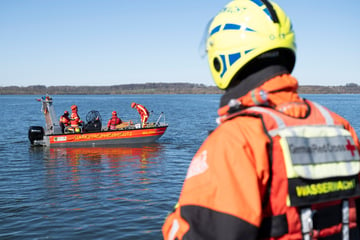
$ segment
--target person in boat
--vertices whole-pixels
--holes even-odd
[[[107,125],[107,129],[114,130],[115,130],[117,125],[122,123],[122,120],[117,116],[117,112],[115,111],[112,112],[112,116],[109,120]]]
[[[135,103],[136,102],[132,102],[131,105],[131,107],[136,109],[140,115],[141,119],[141,125],[142,127],[146,126],[147,121],[149,117],[149,112],[143,105]]]
[[[357,134],[347,120],[320,104],[304,99],[297,93],[298,81],[291,74],[295,64],[296,49],[295,36],[290,19],[275,2],[266,0],[235,0],[228,3],[209,23],[204,46],[212,76],[218,88],[225,91],[220,100],[218,126],[209,135],[195,154],[189,166],[178,201],[174,209],[167,217],[162,227],[162,233],[165,240],[182,239],[298,239],[359,239],[360,206],[359,201],[359,142]]]
[[[69,113],[68,111],[64,111],[64,113],[60,118],[59,123],[62,133],[64,133],[64,130],[65,128],[70,126],[70,122]]]
[[[81,132],[81,127],[83,123],[83,122],[80,118],[78,114],[78,109],[77,105],[72,105],[71,108],[72,112],[70,118],[70,125],[69,130],[72,132],[78,133]]]

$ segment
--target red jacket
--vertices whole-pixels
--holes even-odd
[[[121,124],[122,122],[120,118],[116,116],[112,116],[109,120],[107,126],[108,128],[112,130],[116,129],[116,125]]]
[[[79,126],[79,123],[82,123],[82,119],[81,121],[80,118],[77,112],[78,111],[73,111],[71,114],[70,119],[70,123],[72,127],[76,127]]]
[[[67,115],[63,115],[60,117],[60,121],[59,122],[64,124],[64,126],[69,126],[70,124],[70,120],[68,116]]]
[[[243,106],[250,107],[255,105],[256,93],[262,90],[268,93],[267,100],[273,115],[247,110],[238,116],[228,114],[229,105],[219,109],[221,123],[204,142],[192,160],[188,170],[178,202],[173,212],[169,214],[162,228],[164,239],[258,239],[263,235],[264,239],[302,239],[300,215],[297,207],[289,206],[287,200],[291,185],[288,181],[285,171],[284,159],[281,154],[278,138],[270,136],[272,129],[276,130],[272,116],[283,116],[287,119],[294,119],[297,126],[301,119],[312,124],[318,123],[324,125],[325,120],[318,111],[311,108],[297,94],[297,81],[289,75],[282,75],[266,82],[261,86],[238,100]],[[353,140],[352,151],[358,155],[359,143],[355,131],[345,119],[334,113],[328,112],[338,126],[342,126],[348,130]],[[324,232],[324,222],[318,222],[315,215],[314,226],[314,234],[329,235],[335,233],[341,234],[342,226],[341,222],[332,222]],[[332,201],[330,205],[322,203],[320,213],[325,210],[325,217],[336,209],[336,219],[339,219],[339,202]],[[349,227],[353,230],[356,224],[354,217],[355,213],[354,202],[352,198],[349,202]],[[329,186],[322,182],[319,186]],[[266,221],[269,217],[273,221]]]

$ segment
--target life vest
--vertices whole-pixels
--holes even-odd
[[[77,113],[78,112],[72,112],[71,115],[70,119],[70,123],[72,127],[78,127],[79,125],[80,119]]]
[[[327,109],[317,103],[307,102],[311,110],[307,118],[292,118],[271,108],[261,107],[253,107],[228,115],[226,120],[239,116],[253,116],[261,119],[265,130],[270,140],[269,154],[270,178],[267,185],[267,192],[263,200],[263,220],[259,232],[259,239],[356,239],[358,232],[357,228],[355,198],[360,196],[359,174],[360,170],[360,160],[359,153],[350,132],[336,122]]]
[[[112,116],[110,120],[109,121],[109,128],[112,130],[116,129],[116,125],[120,124],[121,122],[121,120],[116,116]]]

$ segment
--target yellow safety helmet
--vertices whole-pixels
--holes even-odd
[[[295,36],[290,20],[285,13],[276,3],[265,0],[233,0],[226,5],[212,20],[207,31],[206,48],[211,73],[216,84],[221,89],[226,89],[234,77],[240,70],[245,69],[246,65],[260,55],[275,49],[282,49],[281,54],[286,53],[285,64],[290,73],[293,69],[295,64],[295,55],[296,51]]]

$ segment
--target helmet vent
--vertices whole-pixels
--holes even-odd
[[[221,64],[218,58],[216,58],[218,57],[214,58],[213,63],[214,67],[217,72],[220,72],[221,68]]]
[[[273,20],[274,23],[279,23],[279,20],[275,10],[274,9],[271,3],[267,0],[261,0],[261,2],[265,5],[269,12],[272,20]]]

